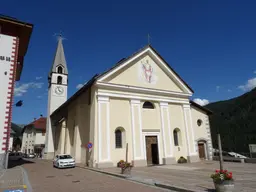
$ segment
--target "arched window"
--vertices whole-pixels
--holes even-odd
[[[179,146],[180,144],[179,137],[180,139],[180,131],[177,127],[176,130],[175,128],[173,132],[174,144],[175,146]]]
[[[147,101],[145,103],[144,101],[143,108],[150,109],[154,109],[154,106],[151,102]]]
[[[124,144],[125,130],[121,127],[120,127],[116,129],[115,132],[115,144],[116,148],[122,148]]]
[[[62,74],[63,72],[63,68],[60,66],[58,66],[57,70],[57,74],[58,73]]]
[[[57,84],[62,84],[62,78],[63,77],[59,76],[57,78]]]

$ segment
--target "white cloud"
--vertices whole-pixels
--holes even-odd
[[[37,96],[38,99],[41,99],[43,97],[41,96]]]
[[[254,74],[256,74],[256,70],[255,69]]]
[[[239,89],[243,91],[249,91],[254,88],[256,87],[256,78],[251,78],[253,79],[249,79],[246,84],[238,86],[238,90]]]
[[[230,89],[226,90],[229,92],[232,92],[232,90]]]
[[[32,89],[37,89],[42,88],[43,84],[44,83],[40,83],[30,82],[31,83],[17,84],[16,85],[14,89],[14,96],[21,96],[29,90],[27,89],[34,88]]]
[[[220,86],[216,86],[216,92],[219,92]]]
[[[75,87],[78,89],[82,88],[84,85],[83,84],[79,84]]]
[[[36,77],[36,80],[38,80],[42,79],[42,76],[38,76],[40,77]]]
[[[193,100],[194,102],[202,106],[209,104],[209,100],[205,99],[204,99],[197,98]]]
[[[87,82],[83,83],[85,84],[79,84],[75,87],[78,89],[82,88]]]

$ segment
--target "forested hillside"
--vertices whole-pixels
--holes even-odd
[[[214,112],[210,117],[211,131],[213,143],[214,148],[217,148],[217,135],[218,131],[221,135],[222,143],[223,150],[238,152],[244,152],[249,153],[249,144],[256,144],[256,88],[240,96],[229,100],[216,102],[215,103],[211,103],[205,106],[207,108]]]

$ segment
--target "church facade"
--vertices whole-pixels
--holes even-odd
[[[185,158],[189,162],[196,162],[202,159],[208,160],[212,159],[212,145],[208,115],[212,113],[211,111],[189,100],[193,94],[193,91],[167,63],[152,46],[148,45],[129,57],[121,60],[109,70],[99,75],[95,75],[79,90],[65,102],[67,87],[66,82],[60,81],[55,84],[51,77],[49,83],[49,89],[53,90],[52,86],[57,86],[54,93],[49,92],[49,100],[48,109],[54,109],[50,111],[48,116],[49,122],[47,133],[45,157],[50,158],[59,153],[67,153],[72,155],[76,160],[76,162],[83,163],[92,167],[109,167],[116,166],[119,160],[125,160],[126,156],[126,150],[128,150],[128,161],[133,163],[134,166],[145,166],[155,164],[176,164],[181,157]],[[56,74],[56,78],[65,75],[66,78],[68,73],[63,73],[67,67],[62,46],[61,44],[63,58],[59,60],[52,70],[56,70],[52,74]],[[86,147],[90,141],[94,146],[89,150]],[[51,100],[58,100],[60,103],[51,102]],[[58,71],[59,66],[64,68]]]

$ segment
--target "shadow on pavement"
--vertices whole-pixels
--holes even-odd
[[[8,169],[11,168],[18,166],[20,166],[24,164],[36,163],[34,162],[26,159],[23,159],[19,160],[9,160],[8,163]]]

